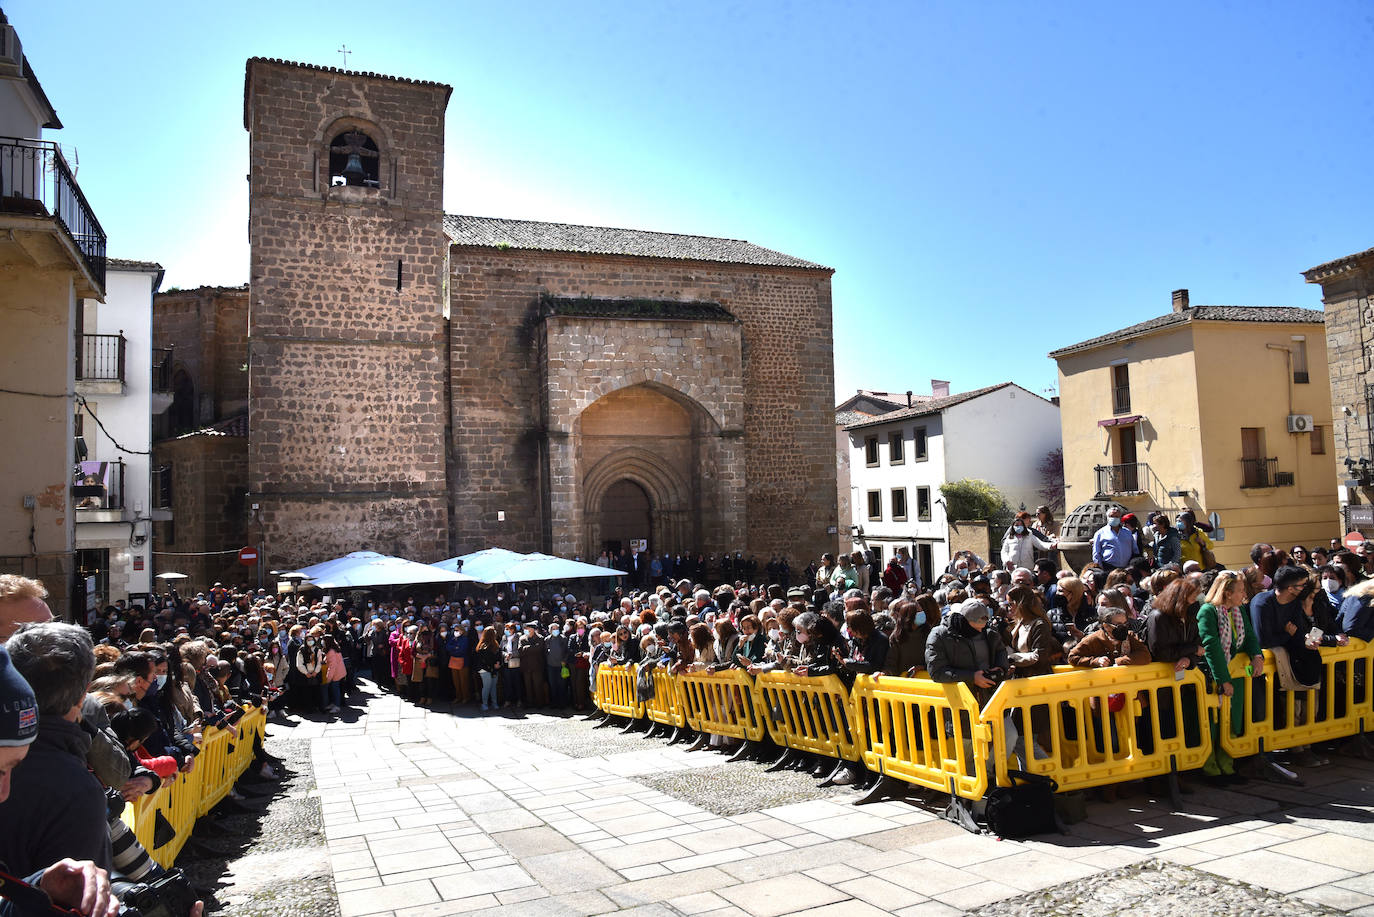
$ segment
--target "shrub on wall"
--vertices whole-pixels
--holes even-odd
[[[964,479],[941,484],[940,490],[946,504],[947,518],[952,521],[967,520],[999,520],[1009,514],[1009,507],[1006,499],[994,485],[979,479]]]

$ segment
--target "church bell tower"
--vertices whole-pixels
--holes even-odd
[[[429,562],[447,557],[449,523],[445,452],[446,433],[445,278],[448,245],[442,223],[444,117],[451,86],[253,57],[246,65],[245,126],[250,135],[249,478],[249,537],[258,540],[267,568],[291,569],[360,549]]]

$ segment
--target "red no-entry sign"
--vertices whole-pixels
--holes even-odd
[[[238,557],[240,564],[246,566],[253,566],[258,561],[258,553],[256,549],[251,547],[245,547],[240,550]]]
[[[1346,547],[1353,550],[1366,541],[1365,536],[1356,530],[1345,535],[1343,542]]]

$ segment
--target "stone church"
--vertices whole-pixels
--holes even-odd
[[[267,568],[288,568],[363,548],[429,561],[490,546],[593,557],[601,550],[643,542],[652,553],[745,551],[761,558],[786,553],[797,568],[834,543],[835,507],[831,269],[740,240],[445,214],[443,207],[444,127],[449,85],[255,57],[247,63],[244,106],[249,152],[251,266],[247,308],[247,494],[242,504],[245,540],[261,544]]]

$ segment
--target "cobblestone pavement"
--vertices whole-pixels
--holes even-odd
[[[280,782],[240,781],[239,790],[245,798],[242,804],[227,802],[208,818],[198,824],[191,843],[176,861],[196,888],[212,893],[207,899],[206,914],[245,917],[288,915],[331,917],[339,912],[323,829],[323,819],[313,776],[309,740],[292,738],[289,731],[275,726],[270,729],[265,750],[280,762]]]
[[[341,917],[443,917],[450,914],[561,915],[595,914],[831,917],[1050,914],[1314,914],[1338,911],[1374,917],[1374,764],[1343,756],[1327,767],[1307,770],[1303,789],[1254,782],[1230,791],[1200,787],[1179,810],[1141,792],[1115,803],[1095,803],[1069,834],[1017,842],[967,834],[920,805],[891,801],[855,808],[851,789],[779,804],[784,786],[806,787],[797,774],[767,774],[756,764],[725,764],[721,755],[597,729],[581,719],[530,714],[522,718],[419,708],[390,695],[375,695],[334,723],[299,720],[286,732],[309,743]]]

